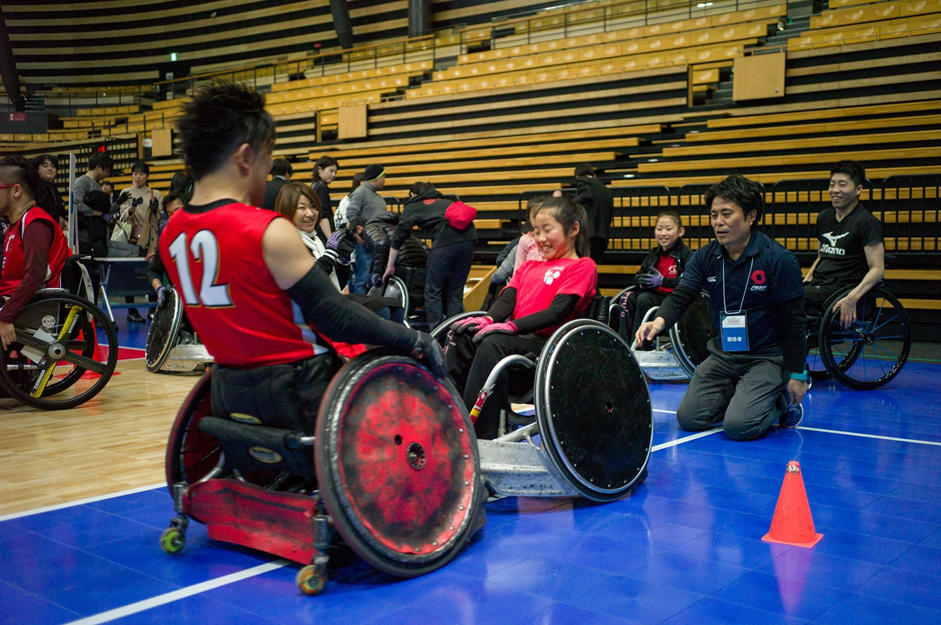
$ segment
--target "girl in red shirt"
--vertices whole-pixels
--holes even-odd
[[[539,354],[546,341],[559,326],[575,318],[587,308],[596,292],[597,268],[590,258],[588,241],[582,225],[586,220],[585,211],[567,198],[551,198],[539,207],[533,220],[533,234],[544,261],[526,261],[516,273],[486,315],[456,321],[449,334],[445,354],[449,374],[463,394],[465,405],[472,407],[491,370],[502,358],[514,354]],[[491,399],[484,407],[475,424],[476,436],[487,439],[496,438],[500,402]],[[506,376],[502,375],[493,394],[506,397]]]

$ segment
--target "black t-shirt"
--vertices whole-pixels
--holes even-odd
[[[814,271],[812,285],[824,287],[830,286],[843,287],[858,284],[869,270],[864,248],[874,243],[883,242],[882,223],[860,204],[841,221],[836,220],[836,211],[832,206],[818,213],[816,230],[818,240],[820,261]]]
[[[781,245],[761,232],[755,230],[743,254],[735,262],[729,259],[723,247],[715,240],[695,252],[687,263],[679,285],[697,292],[704,289],[709,293],[716,329],[721,327],[721,315],[726,307],[730,313],[737,313],[741,307],[747,314],[748,353],[765,355],[782,354],[785,337],[785,323],[778,303],[795,299],[803,295],[802,274],[796,257]],[[715,341],[715,349],[722,350],[721,341]]]
[[[320,219],[327,219],[332,227],[334,223],[334,216],[328,186],[319,180],[313,183],[312,187],[321,203],[321,210]],[[320,220],[318,220],[316,228],[316,233],[318,237],[325,244],[328,238],[322,230],[320,224]]]

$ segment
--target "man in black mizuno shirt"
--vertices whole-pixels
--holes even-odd
[[[838,162],[832,167],[829,189],[832,206],[818,213],[816,225],[818,244],[818,256],[805,277],[805,305],[809,313],[822,313],[823,305],[835,292],[856,285],[853,290],[834,304],[833,311],[840,310],[840,324],[846,328],[856,320],[856,303],[884,278],[884,248],[881,222],[859,202],[865,179],[865,170],[860,163],[848,160]]]

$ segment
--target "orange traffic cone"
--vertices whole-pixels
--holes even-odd
[[[802,547],[813,547],[824,535],[816,533],[798,461],[790,461],[787,466],[785,477],[773,517],[769,533],[762,537],[763,541]]]

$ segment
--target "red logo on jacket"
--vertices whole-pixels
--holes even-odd
[[[766,281],[766,275],[764,271],[760,270],[756,270],[752,273],[751,278],[752,282],[757,285],[763,285]]]

